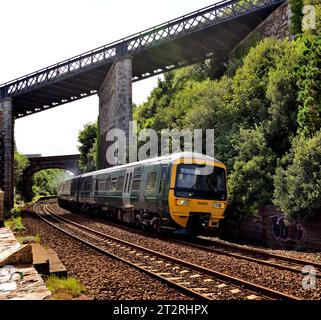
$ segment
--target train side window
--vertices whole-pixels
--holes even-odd
[[[159,193],[161,194],[163,192],[165,184],[167,169],[167,167],[162,167],[161,176],[159,186]]]
[[[106,180],[99,180],[99,191],[104,191],[105,189]]]
[[[88,191],[87,192],[91,190],[91,187],[92,185],[90,181],[85,181],[84,184],[84,191]]]
[[[110,189],[111,184],[111,180],[109,176],[106,180],[105,189],[105,191],[109,191]]]
[[[156,186],[156,182],[157,174],[156,172],[152,172],[148,174],[146,186],[146,191],[154,191]]]
[[[120,177],[118,177],[117,187],[117,191],[119,191],[123,190],[124,182],[124,177],[122,176]]]
[[[114,192],[115,191],[117,190],[117,178],[113,178],[111,181],[111,186],[110,191]]]
[[[140,189],[140,187],[142,176],[141,174],[137,175],[134,175],[133,179],[132,188],[133,191],[139,191]]]

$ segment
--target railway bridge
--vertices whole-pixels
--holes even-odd
[[[35,173],[42,170],[47,169],[62,169],[67,170],[71,172],[76,175],[80,174],[80,170],[79,166],[80,154],[74,155],[55,156],[45,157],[28,157],[29,164],[23,173],[24,190],[24,194],[27,199],[30,200],[32,199],[32,178]]]
[[[99,94],[99,169],[108,166],[105,155],[108,147],[106,140],[106,133],[111,129],[116,128],[124,130],[128,136],[130,130],[129,123],[132,118],[132,82],[141,80],[177,68],[195,63],[211,57],[218,68],[223,63],[230,52],[248,35],[286,0],[225,0],[114,42],[95,49],[19,78],[0,85],[0,138],[2,158],[0,167],[1,181],[0,185],[5,192],[5,201],[6,207],[11,207],[13,203],[13,165],[14,121],[20,118],[93,95]]]

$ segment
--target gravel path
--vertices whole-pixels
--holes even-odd
[[[108,222],[95,219],[90,219],[82,215],[77,215],[71,214],[60,208],[56,205],[51,206],[55,213],[65,214],[67,218],[118,238],[150,248],[154,250],[186,260],[215,270],[224,273],[234,276],[289,294],[306,299],[321,299],[321,279],[317,279],[317,286],[315,290],[304,290],[302,287],[302,275],[287,271],[276,269],[252,262],[215,253],[208,252],[171,242],[171,240],[163,240],[136,232],[128,231],[108,224]]]
[[[42,221],[33,214],[29,214],[23,216],[23,223],[26,228],[26,232],[32,235],[38,234],[41,238],[42,244],[47,245],[55,250],[66,267],[69,275],[74,277],[87,287],[87,295],[100,300],[164,300],[179,300],[190,299],[175,290],[148,276],[122,263],[105,256],[67,236],[56,230]]]

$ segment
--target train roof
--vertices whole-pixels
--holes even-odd
[[[159,157],[152,158],[140,161],[118,166],[108,168],[97,171],[86,173],[79,176],[77,177],[84,177],[111,172],[111,171],[125,169],[132,166],[140,165],[157,162],[166,161],[166,160],[171,163],[179,159],[185,158],[189,159],[192,158],[196,160],[206,160],[213,161],[218,163],[223,164],[222,162],[212,157],[203,154],[191,152],[179,152],[181,153],[176,153]]]

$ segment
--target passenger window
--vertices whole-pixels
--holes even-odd
[[[157,174],[154,172],[150,173],[148,175],[146,187],[146,191],[154,191],[156,186],[156,182]]]
[[[84,184],[84,191],[88,192],[89,190],[90,192],[91,188],[92,185],[90,181],[85,181]]]
[[[132,190],[135,191],[139,191],[140,189],[141,180],[142,176],[140,174],[138,175],[134,175],[132,186]]]
[[[106,182],[105,180],[100,180],[99,183],[100,181],[99,186],[99,191],[104,191],[105,190],[105,186]]]
[[[111,191],[113,192],[117,190],[117,178],[113,178],[111,181]]]
[[[119,177],[118,179],[117,188],[118,192],[119,191],[123,189],[124,181],[124,177]]]
[[[105,190],[108,191],[110,190],[111,181],[110,177],[106,179],[106,181]]]

